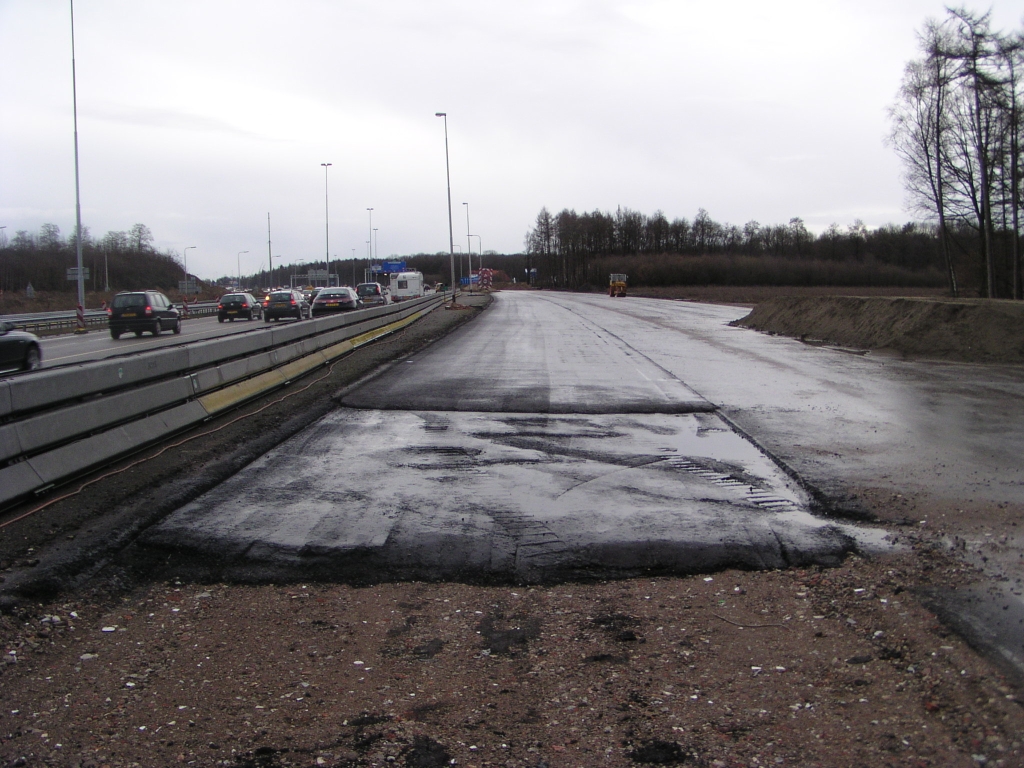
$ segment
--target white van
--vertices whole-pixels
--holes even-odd
[[[403,272],[391,276],[391,297],[393,301],[399,301],[407,299],[422,297],[424,294],[424,282],[422,273],[417,271]]]

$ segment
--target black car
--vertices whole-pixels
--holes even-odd
[[[251,294],[242,292],[227,294],[221,297],[218,304],[218,321],[223,323],[226,319],[232,321],[240,317],[250,320],[262,318],[262,304],[255,299]]]
[[[38,337],[31,333],[17,330],[13,323],[6,321],[0,323],[0,371],[34,370],[40,367],[42,358],[40,345]]]
[[[157,336],[161,331],[170,329],[176,334],[181,333],[181,321],[179,313],[163,293],[153,290],[132,292],[123,292],[116,294],[108,310],[109,329],[113,339],[118,339],[122,333],[131,331],[140,337],[145,331]]]
[[[301,320],[311,317],[310,306],[300,291],[294,290],[272,291],[263,302],[264,321],[268,322],[285,317],[291,317]]]
[[[363,304],[360,298],[353,289],[346,287],[329,287],[321,290],[313,301],[312,312],[313,316],[361,308]]]

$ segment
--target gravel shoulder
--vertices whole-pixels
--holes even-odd
[[[4,524],[30,509],[12,510],[0,522],[0,592],[4,599],[0,625],[0,765],[439,766],[616,766],[657,765],[932,766],[1023,765],[1024,696],[997,668],[979,656],[924,607],[925,594],[979,578],[980,572],[927,526],[901,524],[915,512],[902,497],[871,497],[869,505],[905,545],[897,555],[871,559],[850,556],[839,568],[715,574],[517,588],[417,582],[355,586],[329,583],[246,585],[195,582],[186,571],[148,579],[113,556],[140,531],[333,408],[332,397],[388,361],[422,347],[480,311],[438,311],[403,332],[353,354],[321,381],[322,372],[196,431],[221,430],[184,443],[13,524]]]

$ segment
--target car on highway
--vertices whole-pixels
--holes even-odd
[[[171,330],[176,334],[181,334],[181,318],[178,310],[163,293],[154,290],[126,292],[116,294],[107,310],[109,330],[113,339],[119,339],[122,334],[130,331],[140,337],[145,331],[157,336],[164,330]]]
[[[271,292],[263,302],[263,308],[264,320],[269,323],[273,320],[291,317],[301,320],[311,317],[311,308],[301,292],[296,290],[280,290]]]
[[[321,290],[314,300],[312,307],[313,317],[336,312],[353,310],[361,308],[363,304],[356,291],[348,287],[329,287]]]
[[[223,323],[226,319],[232,321],[240,317],[250,320],[263,318],[263,305],[250,294],[245,292],[228,293],[221,297],[218,303],[218,321]]]
[[[1,321],[0,326],[0,372],[36,370],[40,367],[42,359],[41,349],[38,337],[30,332],[17,330],[14,324],[8,321]]]
[[[390,291],[377,282],[371,282],[357,285],[355,290],[364,306],[385,305],[392,303]]]

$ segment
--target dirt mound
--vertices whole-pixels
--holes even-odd
[[[890,350],[909,356],[976,362],[1024,363],[1024,302],[991,300],[831,296],[827,297],[779,297],[758,304],[751,313],[733,324],[767,332],[867,349]]]

